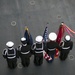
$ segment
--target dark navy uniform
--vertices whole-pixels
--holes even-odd
[[[21,59],[21,62],[24,67],[28,67],[30,63],[30,59],[31,53],[30,54],[31,46],[29,44],[28,46],[26,40],[23,36],[23,38],[21,38],[22,46],[21,44],[18,48],[19,55]]]
[[[42,65],[43,61],[43,41],[42,43],[43,37],[39,35],[38,37],[37,35],[36,39],[35,37],[36,43],[33,44],[33,48],[32,48],[34,55],[34,63],[37,67],[38,66]]]
[[[46,51],[48,55],[52,58],[51,60],[47,60],[48,62],[52,62],[54,59],[55,54],[56,52],[56,48],[60,50],[60,48],[57,42],[55,42],[57,38],[57,37],[56,33],[52,32],[49,34],[49,40],[51,41],[47,42],[47,47]]]
[[[54,60],[54,56],[56,52],[56,48],[60,50],[60,48],[57,42],[53,41],[49,41],[48,43],[47,41],[47,45],[46,49],[47,47],[46,51],[48,55],[52,58],[52,60],[48,62],[52,62]]]
[[[60,47],[61,45],[60,57],[58,57],[62,60],[65,60],[67,57],[70,51],[70,49],[71,51],[73,47],[73,43],[70,39],[70,41],[65,41],[61,42]]]
[[[16,67],[17,65],[17,60],[18,54],[16,49],[12,47],[10,48],[6,49],[8,48],[4,49],[3,54],[3,56],[6,60],[7,58],[8,67],[12,69]]]
[[[35,46],[34,55],[34,64],[37,65],[37,66],[42,64],[43,62],[43,43],[40,43],[39,42],[35,43],[35,44],[34,48]]]

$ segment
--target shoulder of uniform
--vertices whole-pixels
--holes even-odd
[[[3,51],[7,51],[9,49],[6,48],[4,49],[3,50]]]
[[[34,50],[36,46],[36,43],[33,43],[33,45],[31,47],[32,50]]]
[[[37,44],[35,43],[34,42],[32,46],[35,46]]]
[[[5,55],[6,54],[8,49],[7,48],[3,49],[3,50],[2,54]]]
[[[20,50],[22,46],[23,45],[19,45],[17,49],[18,50]]]
[[[34,46],[36,43],[33,43]]]
[[[23,45],[19,45],[18,48],[21,48],[22,46]]]
[[[35,46],[37,44],[35,43],[34,42],[32,46]]]

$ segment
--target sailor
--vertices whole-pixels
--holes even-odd
[[[6,46],[9,48],[5,48],[3,51],[3,57],[7,60],[8,66],[11,70],[12,69],[16,68],[17,64],[17,60],[18,54],[17,50],[13,47],[14,45],[15,44],[11,41],[8,41],[6,44]]]
[[[37,67],[38,66],[42,65],[43,61],[43,37],[39,35],[40,36],[38,36],[35,38],[36,42],[34,45],[34,63]]]
[[[56,52],[56,48],[60,50],[60,48],[57,42],[56,41],[57,37],[56,33],[52,32],[49,34],[49,41],[47,43],[47,47],[46,51],[47,53],[50,57],[51,58],[53,59],[47,60],[47,62],[51,62],[55,59],[54,58]]]
[[[22,62],[23,67],[28,67],[30,63],[30,59],[31,53],[30,54],[31,46],[26,44],[28,43],[27,42],[25,37],[22,37],[21,39],[21,43],[22,43],[18,48],[19,55],[21,59],[21,64]]]
[[[65,60],[67,57],[70,51],[71,49],[72,51],[73,45],[73,41],[72,43],[71,39],[69,35],[66,35],[64,39],[65,40],[60,43],[61,49],[59,58],[62,60]]]

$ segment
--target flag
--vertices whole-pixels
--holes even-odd
[[[65,33],[64,26],[62,25],[60,25],[58,30],[56,42],[57,42],[59,45],[61,41],[63,36],[64,36],[64,31]],[[59,51],[60,50],[56,49],[55,57],[58,57],[59,55]]]
[[[57,35],[57,37],[56,41],[59,45],[61,41],[65,31],[64,28],[64,26],[62,25],[60,25]]]
[[[45,48],[46,46],[46,44],[48,40],[48,27],[45,27],[44,33],[43,36],[43,40],[45,44]],[[44,57],[47,61],[51,61],[52,59],[44,50],[43,52]]]
[[[43,35],[43,41],[46,42],[48,41],[48,27],[46,27]]]
[[[33,39],[29,31],[28,27],[25,27],[25,31],[24,36],[26,39],[28,45],[32,45],[33,43]]]
[[[45,27],[45,29],[43,35],[43,36],[44,48],[46,48],[46,44],[48,40],[48,27]]]

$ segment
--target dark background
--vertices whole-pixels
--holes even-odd
[[[36,67],[33,62],[33,55],[31,58],[30,66],[27,68],[23,68],[21,64],[20,63],[20,59],[18,59],[18,65],[16,69],[12,70],[8,69],[6,60],[2,57],[2,52],[5,47],[6,49],[6,42],[11,40],[12,41],[16,44],[14,45],[15,49],[20,43],[20,38],[23,37],[24,33],[25,26],[28,26],[29,30],[32,35],[35,43],[35,37],[40,34],[41,35],[43,35],[44,29],[48,25],[49,33],[53,31],[56,32],[57,32],[58,29],[61,22],[65,22],[69,27],[75,31],[75,0],[0,0],[0,75],[75,75],[75,47],[75,43],[74,44],[74,46],[68,57],[66,61],[61,62],[59,59],[60,58],[55,59],[53,63],[52,64],[48,64],[44,59],[42,66]],[[14,23],[13,21],[17,22],[15,26],[12,26],[12,21],[14,25]],[[75,38],[72,38],[73,42],[75,42]]]

